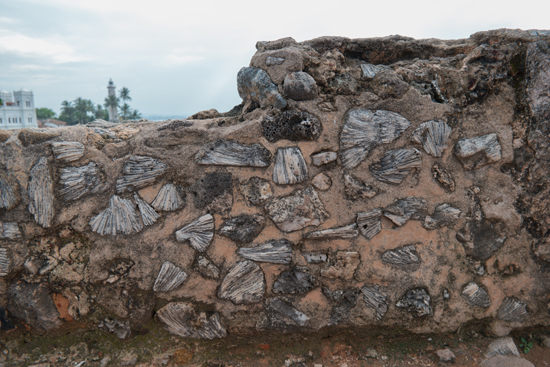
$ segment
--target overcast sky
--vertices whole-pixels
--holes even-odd
[[[247,66],[259,40],[273,40],[290,36],[299,41],[329,35],[357,38],[385,36],[395,34],[420,38],[464,38],[477,31],[499,28],[550,29],[550,0],[495,0],[429,1],[423,0],[363,1],[333,0],[302,1],[296,0],[256,1],[240,0],[127,0],[0,0],[0,88],[10,91],[24,88],[33,90],[37,107],[47,107],[59,112],[61,102],[81,97],[101,104],[106,96],[108,79],[112,78],[117,87],[129,87],[133,100],[130,105],[146,116],[183,117],[204,109],[215,108],[223,113],[241,102],[236,89],[236,74],[241,67]]]

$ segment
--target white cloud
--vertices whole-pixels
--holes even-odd
[[[64,42],[57,40],[35,38],[14,32],[0,29],[0,53],[11,53],[28,57],[40,57],[51,60],[52,62],[60,64],[87,60],[87,58],[77,54],[73,48]]]

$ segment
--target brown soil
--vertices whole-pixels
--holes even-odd
[[[74,366],[86,359],[82,367],[99,366],[109,358],[108,366],[120,366],[124,365],[146,367],[160,366],[241,367],[310,367],[320,363],[323,367],[404,366],[478,366],[483,360],[488,345],[494,338],[483,335],[482,325],[471,325],[451,334],[420,334],[412,335],[389,329],[324,330],[315,334],[281,334],[236,336],[232,335],[220,340],[208,341],[177,338],[157,327],[157,323],[152,322],[144,328],[133,333],[128,340],[118,340],[114,335],[98,330],[94,325],[74,322],[72,327],[66,327],[46,337],[30,332],[20,324],[16,330],[0,333],[0,367],[41,365],[52,366]],[[550,328],[538,328],[514,332],[513,336],[522,357],[530,361],[537,367],[550,366],[550,349],[541,346],[542,337],[550,335]],[[450,348],[456,356],[454,363],[441,363],[435,351],[441,348]],[[519,347],[522,335],[532,341],[534,346],[526,355]]]

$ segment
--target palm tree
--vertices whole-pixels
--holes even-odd
[[[108,111],[110,107],[111,107],[117,108],[119,103],[119,98],[118,98],[114,95],[109,95],[104,101],[104,106]],[[118,119],[118,116],[115,117]]]
[[[130,96],[130,92],[128,88],[124,87],[123,88],[119,90],[119,98],[123,101],[121,102],[126,103],[126,101],[132,101],[132,99]]]
[[[129,117],[129,119],[133,120],[137,120],[141,119],[141,113],[136,109],[134,109]]]
[[[130,106],[126,103],[125,103],[120,107],[121,111],[123,120],[127,120],[130,114]]]
[[[97,105],[94,109],[93,113],[96,119],[99,119],[108,120],[108,113],[106,109],[103,109],[102,105],[98,104]]]
[[[93,112],[94,105],[92,101],[90,100],[83,99],[79,96],[74,102],[75,108],[80,125],[81,124],[88,122],[89,118],[88,112]]]
[[[73,125],[75,122],[74,116],[75,114],[75,109],[71,101],[64,100],[61,104],[62,107],[61,112],[60,119],[64,118],[66,122],[70,125]]]

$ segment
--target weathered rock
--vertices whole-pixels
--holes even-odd
[[[150,185],[154,183],[159,176],[163,175],[168,170],[168,166],[164,163],[150,157],[144,156],[133,156],[124,163],[123,170],[123,175],[121,178],[117,179],[116,186],[117,193],[123,193],[123,192],[136,190]]]
[[[462,295],[471,305],[475,306],[479,306],[484,308],[488,308],[491,302],[488,294],[485,288],[478,285],[474,282],[471,282],[464,287],[462,291]]]
[[[15,240],[22,238],[22,236],[21,232],[17,223],[13,222],[6,222],[0,221],[0,239],[4,239]]]
[[[241,215],[230,219],[223,222],[219,229],[219,234],[229,238],[240,243],[250,243],[259,235],[266,225],[266,221],[264,217],[258,214],[251,215]]]
[[[285,97],[298,101],[302,101],[315,99],[317,96],[317,85],[314,79],[308,74],[304,72],[299,71],[287,75],[284,80],[283,89]]]
[[[329,217],[329,213],[325,211],[324,207],[313,187],[306,187],[305,189],[301,189],[286,197],[279,197],[273,198],[271,202],[266,205],[266,210],[279,229],[285,232],[290,232],[302,229],[307,226],[316,226],[324,222]]]
[[[429,154],[435,157],[441,157],[443,152],[447,147],[452,130],[444,121],[429,121],[422,124],[413,132],[412,139],[415,142],[422,145],[425,151]]]
[[[295,147],[291,147],[287,148],[278,148],[276,155],[275,163],[273,173],[273,181],[277,184],[286,185],[299,183],[307,179],[308,173],[307,165],[299,148]]]
[[[272,81],[267,73],[261,69],[253,67],[243,67],[239,72],[237,76],[237,84],[239,95],[245,102],[252,101],[259,104],[263,108],[271,106],[280,109],[286,107],[287,103],[285,99],[278,93],[276,85]]]
[[[90,162],[88,165],[79,167],[65,167],[60,169],[60,175],[59,180],[62,187],[59,191],[66,201],[70,201],[77,200],[88,194],[95,194],[103,192],[107,190],[108,186],[105,182],[105,176],[101,171],[98,164],[94,162]]]
[[[262,179],[258,177],[252,177],[247,183],[240,185],[240,189],[246,201],[248,206],[256,205],[260,205],[262,204],[273,196],[273,193],[271,185],[269,181]]]
[[[302,254],[305,259],[307,263],[313,264],[317,264],[322,263],[327,261],[328,257],[326,254],[320,253],[304,253]]]
[[[314,276],[309,273],[306,269],[296,267],[286,271],[283,271],[273,285],[273,293],[289,293],[293,294],[310,292],[309,291],[314,288],[316,280]]]
[[[83,144],[79,142],[52,142],[51,144],[53,152],[57,160],[61,160],[65,162],[70,162],[75,161],[79,159],[83,156],[85,148]]]
[[[439,358],[441,362],[451,362],[455,360],[456,358],[455,354],[448,348],[444,348],[446,349],[440,349],[436,350],[436,354]]]
[[[371,239],[382,230],[381,221],[382,213],[380,209],[375,209],[370,212],[363,212],[357,213],[357,220],[356,220],[359,230],[363,236],[370,240]]]
[[[354,223],[349,225],[341,227],[336,227],[329,229],[322,230],[309,232],[304,235],[304,238],[315,239],[345,238],[353,238],[358,236],[359,232],[357,228],[357,224]]]
[[[271,153],[266,148],[259,144],[245,145],[232,140],[225,140],[219,139],[208,143],[199,150],[195,156],[195,160],[197,164],[206,165],[236,166],[263,167],[268,167],[271,163]]]
[[[535,367],[535,365],[527,360],[519,357],[511,356],[506,356],[498,355],[483,361],[479,366],[482,367]]]
[[[198,256],[197,259],[197,271],[202,275],[209,278],[218,279],[220,276],[220,271],[218,267],[211,261],[205,257],[203,256]]]
[[[382,260],[387,263],[395,265],[407,266],[413,264],[420,264],[420,258],[416,250],[415,246],[411,244],[394,249],[386,251],[382,254]]]
[[[289,37],[277,41],[271,42],[258,42],[257,46],[262,43],[265,47],[258,47],[258,52],[251,58],[251,66],[259,68],[265,69],[275,84],[281,84],[289,73],[303,70],[304,65],[302,51],[298,48],[295,40]]]
[[[500,224],[489,221],[483,218],[481,221],[470,222],[456,234],[456,238],[463,243],[467,255],[471,256],[474,260],[486,260],[489,258],[498,250],[503,246],[507,238],[504,234],[504,229]]]
[[[197,180],[191,187],[191,191],[193,198],[194,205],[199,209],[207,208],[215,203],[227,195],[231,195],[233,182],[231,174],[226,172],[213,172],[207,174],[202,178]]]
[[[364,301],[367,307],[373,308],[375,310],[377,319],[380,320],[384,317],[388,309],[388,303],[387,296],[380,291],[380,285],[367,285],[361,288],[361,293],[362,291]]]
[[[109,332],[114,334],[120,339],[128,339],[131,334],[131,326],[129,321],[118,320],[112,319],[105,319],[101,325],[106,328]]]
[[[176,232],[176,240],[180,242],[189,241],[191,246],[196,250],[204,253],[212,241],[214,234],[214,219],[211,214],[207,214],[188,224]]]
[[[251,261],[246,260],[236,264],[228,273],[222,282],[218,292],[218,297],[222,299],[228,299],[237,304],[248,304],[260,302],[262,300],[265,290],[265,281],[263,272],[260,267]]]
[[[396,150],[392,150],[385,153],[381,160],[371,165],[370,169],[375,178],[383,182],[395,184],[400,184],[414,168],[420,168],[422,165],[421,153],[415,149],[398,149]]]
[[[281,113],[275,116],[267,115],[262,121],[263,134],[269,142],[276,142],[280,140],[301,141],[312,141],[317,139],[320,135],[322,130],[322,126],[319,120],[314,116],[306,112],[302,112],[289,110]]]
[[[17,281],[12,283],[9,290],[10,298],[8,309],[14,318],[18,318],[34,328],[47,331],[57,329],[61,324],[59,317],[59,313],[50,295],[50,290],[45,283],[27,283],[23,281]]]
[[[350,310],[356,306],[357,299],[359,294],[359,291],[355,289],[347,289],[332,291],[326,288],[323,288],[322,291],[325,296],[330,299],[333,303],[330,316],[329,326],[337,325],[348,320],[350,316]]]
[[[183,337],[199,339],[212,339],[225,337],[227,333],[221,322],[220,316],[217,313],[209,314],[205,312],[197,312],[192,304],[181,302],[171,302],[162,308],[157,312],[157,316],[160,321],[165,324],[166,330],[173,334]]]
[[[137,193],[134,193],[134,199],[137,205],[144,225],[147,226],[154,224],[160,216],[150,205],[141,199]]]
[[[221,117],[220,113],[215,109],[208,109],[210,110],[206,110],[198,112],[190,116],[189,117],[188,119],[192,120],[196,119],[200,120],[205,119],[211,119]]]
[[[36,165],[30,170],[30,178],[28,186],[29,202],[29,212],[34,215],[34,218],[38,224],[45,228],[49,228],[51,226],[54,215],[54,205],[53,184],[47,159],[43,156]]]
[[[265,310],[266,308],[265,316],[259,320],[256,326],[257,330],[278,330],[285,331],[296,325],[302,327],[306,325],[310,319],[307,315],[297,309],[287,302],[278,297],[277,297],[266,300]]]
[[[460,218],[461,210],[453,207],[448,204],[441,204],[435,208],[434,213],[430,216],[426,216],[422,224],[424,228],[431,230],[439,228],[443,226],[451,226],[457,222]]]
[[[152,289],[156,292],[169,292],[177,289],[187,278],[187,274],[180,268],[168,261],[165,261],[162,266],[158,274],[155,282]]]
[[[402,116],[393,112],[382,110],[376,110],[374,111],[362,108],[353,108],[345,115],[344,122],[344,126],[340,138],[340,155],[343,166],[348,169],[354,168],[363,161],[373,148],[381,144],[388,144],[392,142],[400,136],[402,132],[410,126],[410,122]]]
[[[343,178],[345,190],[345,195],[348,200],[354,200],[371,198],[377,195],[377,191],[371,186],[366,184],[350,174],[344,173]]]
[[[361,65],[362,77],[367,79],[371,79],[375,77],[376,75],[382,71],[386,70],[390,70],[392,69],[385,65],[375,65],[368,63],[362,63]]]
[[[312,185],[317,189],[321,191],[326,191],[331,188],[332,182],[332,181],[329,176],[323,173],[318,173],[312,180]]]
[[[140,231],[143,227],[139,221],[135,206],[129,200],[123,199],[114,194],[110,200],[107,208],[91,219],[90,224],[92,231],[102,235],[134,234]]]
[[[311,155],[311,160],[313,165],[318,166],[320,166],[336,161],[338,156],[336,152],[332,151],[324,151],[326,152],[322,152],[316,153]]]
[[[179,193],[183,191],[177,189],[179,188],[172,184],[165,184],[159,191],[151,206],[155,209],[159,211],[173,211],[184,207],[185,204],[184,199],[186,194]]]
[[[355,271],[361,262],[359,253],[351,251],[339,251],[334,255],[329,258],[330,261],[327,268],[321,270],[321,276],[334,279],[337,278],[348,280],[352,279],[354,275]]]
[[[376,95],[377,95],[381,98],[400,98],[409,90],[410,86],[409,84],[404,82],[401,76],[390,69],[385,69],[387,70],[382,70],[376,74],[374,78],[370,82],[370,86]]]
[[[10,273],[11,269],[11,258],[9,249],[7,248],[0,247],[0,277],[6,276]]]
[[[500,320],[515,322],[522,322],[528,316],[527,305],[523,302],[513,297],[506,297],[503,301],[498,310],[497,315]]]
[[[493,341],[489,345],[486,352],[485,357],[490,358],[499,355],[510,355],[518,357],[520,356],[519,352],[512,338],[510,337],[504,337]]]
[[[437,164],[433,164],[435,165],[432,168],[432,173],[434,178],[439,185],[444,188],[451,192],[455,192],[455,182],[453,178],[449,172],[441,167]]]
[[[407,293],[397,302],[396,306],[402,308],[407,308],[407,311],[417,318],[432,315],[433,313],[430,303],[431,298],[425,288],[415,288],[407,291]]]
[[[408,197],[404,199],[399,199],[383,210],[383,215],[399,226],[401,226],[406,223],[409,219],[418,220],[423,220],[427,214],[427,203],[424,199],[416,197]]]
[[[282,264],[289,264],[292,259],[292,252],[291,243],[285,239],[275,240],[268,241],[259,246],[251,248],[240,248],[237,253],[244,258],[255,261]]]
[[[16,207],[19,203],[21,201],[20,188],[18,184],[15,180],[10,179],[4,172],[0,171],[0,209],[5,208],[6,210],[10,210]]]
[[[459,140],[455,147],[454,153],[461,162],[466,170],[471,170],[476,169],[489,164],[499,161],[501,158],[501,147],[498,141],[496,132],[491,134],[471,138],[467,138]]]

